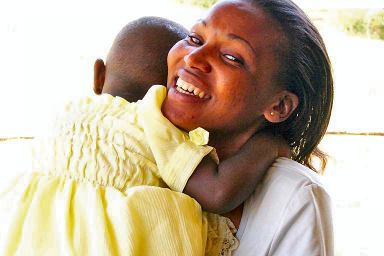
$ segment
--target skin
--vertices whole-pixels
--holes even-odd
[[[277,23],[261,10],[244,1],[232,1],[219,2],[214,6],[206,18],[197,22],[192,28],[188,37],[175,45],[168,54],[168,80],[167,85],[168,93],[162,107],[163,114],[174,124],[187,131],[200,127],[204,128],[210,132],[210,144],[216,148],[220,159],[225,161],[218,167],[214,168],[212,160],[205,158],[190,178],[184,192],[197,199],[200,203],[211,197],[215,198],[216,188],[237,185],[236,189],[221,193],[224,197],[233,196],[233,191],[244,188],[234,204],[224,210],[231,210],[226,215],[238,226],[241,218],[242,202],[248,197],[262,177],[254,172],[249,172],[250,166],[245,165],[240,168],[236,168],[236,162],[229,162],[229,168],[224,168],[223,164],[238,152],[243,152],[243,160],[256,155],[250,148],[258,145],[259,149],[277,142],[267,139],[262,143],[250,137],[265,127],[266,121],[275,122],[281,122],[287,119],[296,107],[298,103],[297,96],[285,90],[283,84],[279,84],[276,78],[279,71],[279,60],[277,52],[280,43],[285,41],[284,34]],[[181,93],[176,90],[176,82],[179,78],[203,91],[207,97],[202,99],[198,97]],[[273,147],[263,165],[258,166],[261,170],[265,171],[273,159],[280,154],[277,147]],[[201,186],[211,188],[202,191]],[[226,179],[216,183],[221,177]],[[239,157],[237,164],[241,162]],[[251,182],[249,177],[254,178]]]

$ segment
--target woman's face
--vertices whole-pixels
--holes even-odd
[[[168,93],[163,105],[163,113],[172,123],[186,130],[202,127],[212,132],[218,131],[232,133],[245,132],[252,128],[255,132],[264,121],[263,115],[271,101],[272,96],[279,90],[274,80],[277,71],[278,63],[276,51],[278,44],[282,39],[282,35],[274,21],[260,10],[252,6],[245,1],[226,1],[218,4],[212,9],[206,18],[197,22],[192,28],[187,38],[177,43],[170,51],[168,57],[168,80],[167,85]]]

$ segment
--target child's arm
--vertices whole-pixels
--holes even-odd
[[[225,160],[218,165],[208,156],[204,158],[189,179],[183,192],[196,199],[201,205],[204,210],[219,214],[228,212],[235,208],[247,199],[254,190],[262,178],[269,167],[278,156],[283,156],[290,157],[290,148],[282,138],[277,138],[266,132],[261,132],[254,136],[242,147],[240,151],[233,156]]]

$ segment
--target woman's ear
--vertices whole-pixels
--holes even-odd
[[[105,76],[105,72],[106,68],[103,60],[102,59],[98,59],[95,61],[94,68],[94,83],[93,92],[94,90],[95,94],[100,95],[102,92],[104,86]]]
[[[276,95],[275,99],[268,107],[264,113],[264,116],[269,122],[276,123],[282,122],[286,120],[292,113],[296,108],[298,105],[298,96],[293,93],[285,90]]]

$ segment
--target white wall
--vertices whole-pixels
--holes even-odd
[[[0,128],[0,137],[21,136],[32,136],[37,132],[45,117],[51,115],[71,97],[92,94],[93,62],[98,58],[105,58],[116,34],[126,23],[139,17],[152,15],[168,18],[189,27],[199,18],[203,17],[205,11],[197,8],[182,6],[165,0],[129,1],[125,0],[115,1],[25,1],[10,1],[0,4],[0,108],[1,123]]]

